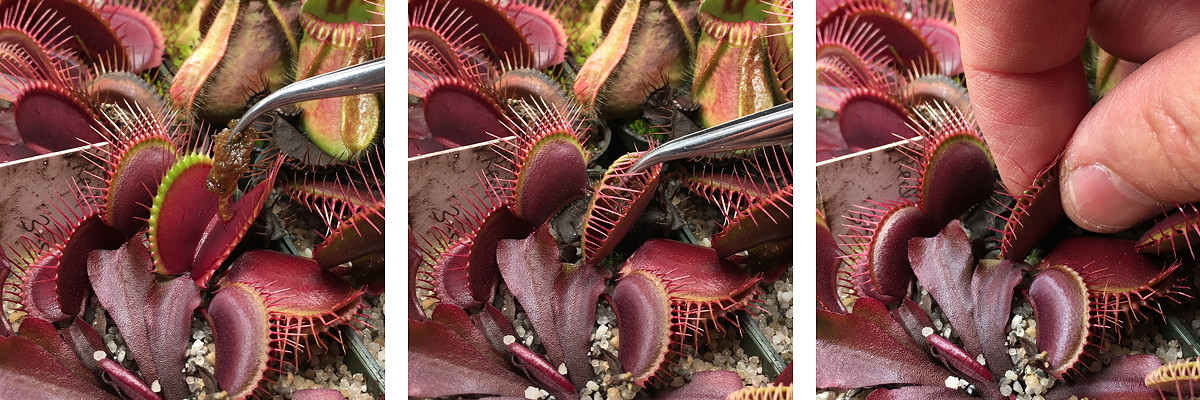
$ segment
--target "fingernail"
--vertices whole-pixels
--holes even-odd
[[[1064,204],[1067,214],[1082,228],[1097,232],[1113,232],[1127,228],[1145,220],[1160,211],[1160,205],[1130,185],[1103,165],[1089,164],[1067,172],[1064,181],[1065,194],[1068,201]]]

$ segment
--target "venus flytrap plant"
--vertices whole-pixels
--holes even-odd
[[[22,328],[3,330],[2,346],[43,359],[22,363],[4,353],[0,391],[24,398],[187,398],[198,396],[240,398],[276,395],[271,385],[281,371],[293,372],[304,365],[312,348],[342,347],[341,325],[365,326],[363,288],[379,282],[369,269],[382,259],[384,183],[380,156],[369,151],[355,166],[326,161],[320,170],[309,170],[297,204],[274,204],[278,210],[325,203],[317,212],[327,224],[312,258],[265,251],[257,237],[271,216],[264,215],[281,174],[291,183],[304,162],[281,155],[273,146],[305,135],[289,125],[295,114],[270,114],[251,135],[220,135],[212,147],[212,129],[192,119],[196,112],[225,125],[217,106],[240,111],[249,96],[218,104],[193,102],[196,97],[249,94],[292,78],[291,73],[259,79],[257,66],[295,63],[299,2],[221,1],[199,4],[213,16],[172,27],[173,46],[164,46],[157,19],[184,21],[177,9],[57,0],[39,2],[17,1],[0,4],[0,71],[4,71],[2,96],[13,108],[7,111],[16,139],[8,145],[38,152],[102,142],[84,151],[94,170],[92,187],[75,185],[48,206],[49,227],[5,246],[4,275],[12,272],[17,282],[5,282],[5,291],[18,299],[18,315],[4,315]],[[217,364],[189,372],[216,377],[205,394],[186,382],[184,367],[198,307],[216,332]],[[179,54],[178,30],[206,28],[208,41],[185,62]],[[127,342],[119,351],[112,351],[85,318],[96,319],[96,326],[115,326]],[[157,73],[133,75],[167,61],[188,66],[171,80]],[[158,95],[174,85],[187,104],[167,103]],[[263,31],[284,32],[273,40],[252,43],[244,36]],[[264,63],[241,65],[229,57],[261,57]],[[286,220],[284,230],[295,231],[297,220]],[[231,40],[228,36],[235,21],[239,27]],[[295,133],[283,139],[285,126]]]
[[[538,4],[540,11],[526,17],[510,12],[537,56],[527,57],[469,44],[478,6],[465,1],[418,4],[417,34],[410,36],[415,94],[422,97],[409,110],[421,140],[439,141],[439,129],[468,122],[499,139],[500,172],[482,174],[480,183],[462,191],[455,203],[461,213],[430,233],[414,232],[410,242],[420,246],[410,257],[411,307],[417,310],[410,321],[410,396],[528,396],[544,391],[559,399],[638,393],[665,398],[674,378],[690,379],[682,353],[706,352],[708,342],[738,335],[744,328],[738,310],[758,311],[761,279],[746,266],[761,264],[766,271],[783,272],[790,264],[790,229],[781,229],[792,217],[790,148],[749,150],[731,157],[680,161],[634,173],[627,170],[644,152],[617,148],[617,143],[591,147],[609,119],[655,112],[666,116],[638,125],[666,129],[697,125],[685,83],[696,46],[698,2],[649,0],[598,4],[585,24],[582,13],[560,3]],[[746,386],[740,378],[711,380],[697,373],[691,390],[726,396]],[[789,4],[761,5],[772,12],[768,29],[786,44]],[[593,37],[598,45],[591,55],[573,53],[589,47],[549,40],[559,24],[568,38]],[[721,253],[709,247],[664,239],[668,231],[682,228],[721,247]],[[567,49],[565,66],[546,71],[545,48]],[[613,309],[620,343],[609,340],[612,321],[600,316],[601,306]],[[460,99],[452,119],[432,108],[451,98]],[[783,68],[789,61],[771,59],[763,36],[763,65]],[[429,366],[439,366],[465,378],[453,384],[440,379],[445,372]],[[675,171],[703,171],[688,182],[692,194]],[[713,219],[722,230],[693,226],[694,219]],[[785,97],[784,90],[765,89],[767,98]],[[513,331],[513,321],[533,327]],[[526,10],[528,5],[513,2],[508,8]],[[616,375],[617,364],[632,376]],[[571,68],[580,68],[572,82]]]
[[[860,225],[849,226],[843,258],[853,264],[852,287],[839,288],[837,263],[822,260],[818,294],[825,294],[818,303],[818,360],[835,360],[832,368],[818,371],[818,388],[876,388],[867,398],[1010,398],[1005,373],[1026,374],[1025,367],[1037,368],[1050,377],[1068,381],[1027,393],[1052,398],[1157,398],[1156,391],[1138,383],[1159,363],[1154,356],[1121,356],[1099,371],[1088,367],[1135,321],[1150,321],[1148,310],[1161,312],[1160,303],[1190,298],[1188,286],[1176,276],[1179,263],[1139,254],[1134,241],[1082,236],[1046,243],[1045,236],[1062,218],[1053,176],[1044,176],[1005,213],[994,216],[1006,227],[993,230],[1000,238],[970,237],[959,219],[980,212],[975,205],[990,199],[995,181],[994,166],[986,145],[969,116],[947,104],[936,102],[910,106],[908,125],[923,138],[904,150],[913,161],[914,180],[905,184],[917,190],[917,198],[888,201],[871,200],[875,207],[864,207],[847,219]],[[1037,326],[1035,344],[1046,358],[1021,360],[1010,357],[1010,343],[1006,343],[1015,296],[1031,303]],[[954,328],[932,330],[933,320],[912,301],[927,292],[937,307],[931,308]],[[1046,246],[1049,252],[1034,269],[1022,262],[1035,246]],[[854,304],[845,310],[830,305],[841,305],[843,289],[853,289]],[[987,253],[980,244],[986,239],[999,240],[999,252]],[[830,255],[831,240],[822,240],[821,248]]]

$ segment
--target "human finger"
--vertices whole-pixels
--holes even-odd
[[[1089,36],[1105,51],[1121,59],[1137,63],[1144,63],[1156,54],[1192,36],[1200,33],[1200,2],[1189,0],[1166,0],[1156,1],[1134,0],[1102,0],[1094,3],[1090,11],[1089,26]]]
[[[1004,183],[1010,192],[1019,193],[1058,156],[1089,107],[1087,86],[1079,56],[1086,38],[1089,0],[1046,1],[1032,0],[956,0],[954,4],[962,49],[963,64],[971,96],[973,113],[990,147]]]
[[[1200,36],[1194,36],[1160,53],[1137,70],[1098,103],[1082,122],[1069,143],[1061,165],[1062,179],[1061,193],[1067,215],[1083,228],[1098,232],[1111,232],[1130,227],[1158,213],[1164,204],[1199,201],[1200,197],[1200,76],[1194,73],[1194,61],[1200,58]]]

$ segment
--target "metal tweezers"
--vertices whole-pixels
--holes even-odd
[[[288,85],[262,99],[247,110],[233,129],[233,133],[240,132],[251,124],[256,118],[276,108],[304,101],[361,94],[382,92],[385,87],[385,58],[381,57],[374,60],[301,80]]]
[[[630,173],[639,172],[653,165],[669,161],[709,154],[713,154],[743,149],[791,143],[793,139],[793,119],[794,109],[792,101],[752,114],[748,115],[668,141],[644,154],[630,169]]]

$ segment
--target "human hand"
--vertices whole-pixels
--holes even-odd
[[[1164,204],[1200,201],[1200,1],[1080,0],[954,0],[963,61],[975,116],[992,151],[1005,186],[1013,193],[1020,193],[1061,154],[1061,191],[1066,214],[1081,227],[1098,233],[1126,229],[1162,211]],[[1087,34],[1106,52],[1128,61],[1145,63],[1089,110],[1088,91],[1080,55]]]

